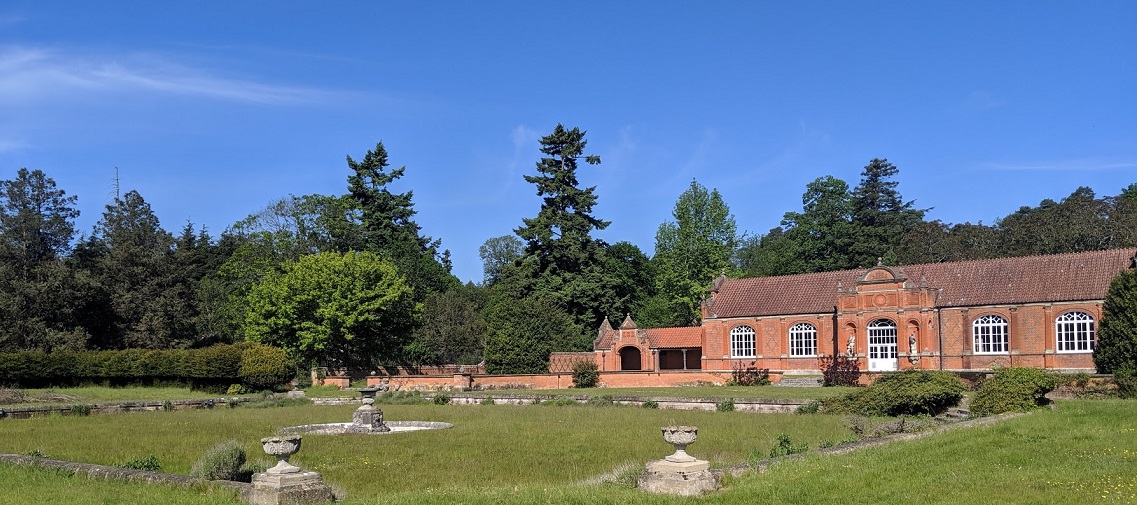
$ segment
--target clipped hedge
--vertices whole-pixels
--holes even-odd
[[[76,351],[48,353],[33,351],[0,354],[0,385],[29,388],[78,386],[84,384],[104,384],[112,386],[133,385],[178,384],[200,389],[224,391],[230,384],[243,383],[245,379],[255,380],[257,389],[265,389],[266,381],[274,386],[282,383],[292,376],[293,366],[282,351],[258,344],[240,343],[229,345],[217,345],[206,348],[163,350],[135,349],[100,351]],[[245,352],[251,349],[257,349],[248,355],[251,360],[242,374]],[[288,373],[281,377],[279,369],[287,369]]]
[[[984,380],[970,402],[969,407],[972,413],[983,416],[1011,412],[1025,412],[1046,404],[1050,402],[1044,396],[1060,384],[1061,380],[1053,374],[1038,369],[1021,367],[1009,367],[996,370],[993,377]]]
[[[910,369],[901,372],[885,374],[864,389],[822,401],[822,411],[828,413],[854,414],[868,416],[937,415],[960,402],[965,388],[961,380],[950,372],[931,370]]]
[[[252,344],[242,351],[239,369],[239,375],[241,383],[256,390],[272,389],[284,383],[293,377],[295,370],[295,364],[282,349],[261,344]]]

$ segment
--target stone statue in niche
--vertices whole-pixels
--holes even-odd
[[[911,332],[908,339],[909,341],[909,354],[908,358],[911,364],[915,364],[919,362],[920,358],[918,351],[917,340],[914,332]]]
[[[847,345],[847,355],[851,357],[856,356],[856,340],[855,333],[850,333],[848,338]]]

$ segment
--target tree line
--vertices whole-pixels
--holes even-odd
[[[742,233],[721,194],[694,181],[677,198],[671,219],[659,225],[651,257],[629,242],[606,243],[593,235],[610,224],[595,214],[596,187],[581,187],[577,171],[602,162],[588,151],[584,131],[559,125],[539,142],[540,156],[533,175],[524,175],[542,201],[534,217],[523,218],[513,234],[487,239],[478,250],[484,266],[483,282],[463,284],[451,274],[450,253],[416,224],[412,191],[396,193],[389,188],[407,169],[392,167],[381,141],[358,160],[348,156],[345,194],[285,196],[214,236],[188,222],[176,235],[163,230],[144,197],[134,190],[114,199],[89,235],[77,235],[75,201],[41,171],[21,169],[0,187],[0,351],[43,350],[184,349],[248,340],[284,348],[301,366],[365,367],[483,362],[491,373],[539,372],[546,369],[549,351],[590,350],[598,327],[606,318],[617,324],[630,314],[641,327],[698,325],[700,306],[714,277],[776,275],[865,267],[878,263],[908,264],[1137,246],[1137,183],[1123,189],[1119,196],[1098,198],[1089,188],[1079,188],[1067,198],[1024,208],[989,225],[927,221],[924,210],[899,195],[896,167],[882,159],[870,160],[856,186],[826,175],[806,185],[801,211],[786,212],[780,226],[755,237]]]

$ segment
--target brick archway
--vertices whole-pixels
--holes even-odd
[[[642,370],[642,358],[640,349],[633,346],[627,346],[619,350],[620,360],[620,370]]]

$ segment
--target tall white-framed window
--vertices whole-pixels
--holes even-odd
[[[1094,351],[1095,335],[1095,322],[1092,316],[1086,312],[1072,311],[1060,315],[1056,320],[1057,352],[1090,352]]]
[[[897,327],[895,322],[888,319],[876,319],[867,326],[868,346],[868,353],[870,361],[875,359],[884,360],[895,360],[897,356]]]
[[[977,354],[984,354],[1007,353],[1009,349],[1008,324],[1005,318],[998,315],[985,315],[973,320],[973,352]]]
[[[788,331],[789,339],[790,356],[812,356],[816,355],[817,349],[817,331],[813,325],[805,322],[800,322],[791,326]]]
[[[744,325],[733,328],[730,333],[731,341],[731,358],[753,358],[756,356],[755,347],[755,332],[753,328],[749,326]]]

